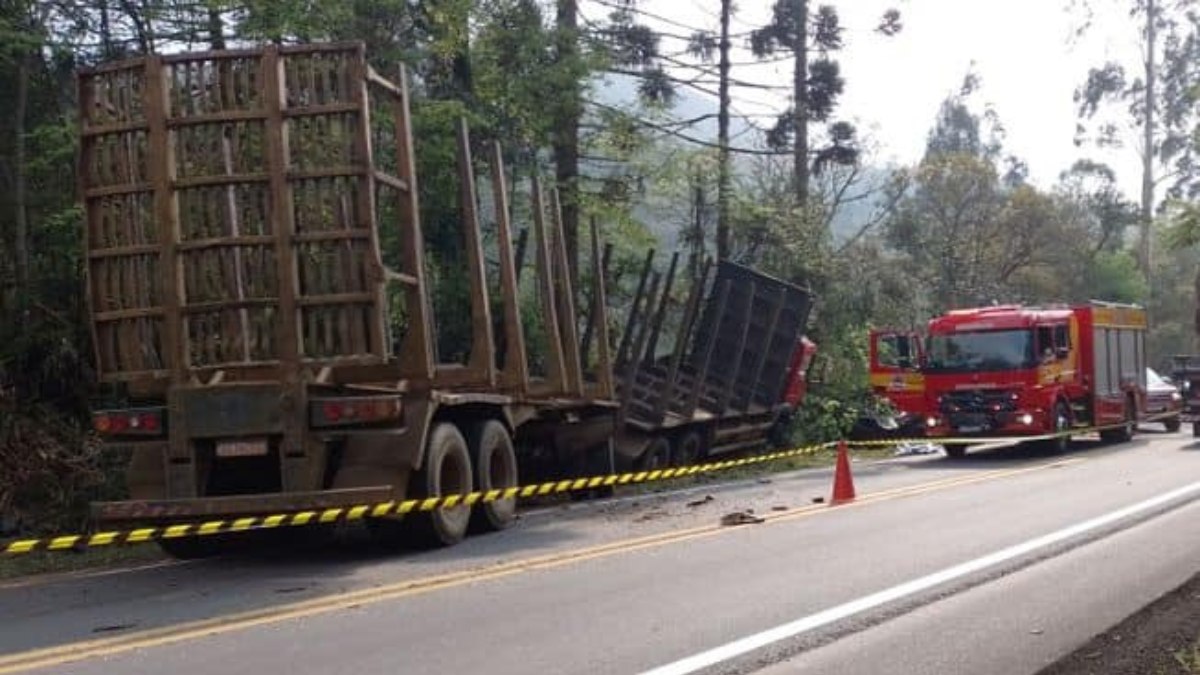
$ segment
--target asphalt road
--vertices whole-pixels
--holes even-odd
[[[509,532],[475,538],[452,550],[390,556],[351,543],[328,551],[244,557],[0,586],[0,674],[36,667],[55,673],[374,673],[525,672],[584,673],[794,672],[1033,673],[1200,570],[1200,447],[1183,435],[1148,434],[1119,447],[1087,443],[1068,455],[1050,458],[1022,450],[978,452],[959,462],[929,456],[854,467],[859,500],[835,508],[811,503],[829,491],[829,471],[806,472],[727,487],[531,513]],[[768,519],[763,524],[721,527],[721,515],[748,508]]]

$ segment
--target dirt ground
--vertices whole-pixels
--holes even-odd
[[[1200,573],[1185,584],[1092,640],[1079,649],[1043,671],[1038,675],[1200,675]]]

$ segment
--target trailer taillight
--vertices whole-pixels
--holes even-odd
[[[155,436],[162,435],[165,427],[164,421],[166,412],[166,408],[143,408],[137,409],[99,411],[93,414],[93,427],[96,432],[104,436]]]
[[[396,396],[382,396],[380,397],[348,397],[329,399],[313,400],[310,405],[310,418],[313,427],[323,427],[378,423],[402,419],[403,411],[402,397]]]

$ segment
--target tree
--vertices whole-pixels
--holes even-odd
[[[1139,25],[1141,53],[1140,73],[1132,76],[1120,62],[1110,62],[1090,70],[1085,82],[1075,94],[1081,122],[1078,128],[1077,144],[1088,140],[1104,146],[1120,146],[1124,142],[1121,125],[1099,114],[1113,104],[1123,103],[1126,107],[1116,117],[1133,123],[1138,129],[1137,151],[1141,161],[1141,185],[1138,254],[1139,267],[1147,279],[1150,271],[1152,222],[1157,204],[1156,190],[1161,183],[1171,179],[1170,195],[1200,194],[1200,167],[1195,162],[1196,142],[1191,136],[1196,124],[1195,93],[1200,77],[1196,63],[1200,55],[1200,23],[1191,0],[1133,0],[1128,3],[1129,14]],[[1084,122],[1098,123],[1090,131]]]
[[[750,48],[757,57],[764,58],[786,51],[794,57],[791,109],[780,116],[768,137],[770,144],[777,148],[792,146],[795,202],[803,208],[808,202],[811,173],[831,164],[853,163],[858,158],[854,127],[847,122],[835,122],[829,125],[827,144],[815,153],[811,152],[809,124],[813,122],[825,123],[831,120],[844,87],[839,65],[831,56],[843,48],[843,31],[836,9],[828,5],[821,5],[815,13],[810,12],[809,0],[775,0],[770,23],[750,33]],[[899,11],[892,9],[885,13],[877,30],[886,35],[895,35],[901,28]],[[817,58],[810,60],[810,52]]]

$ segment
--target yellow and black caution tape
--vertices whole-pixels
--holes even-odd
[[[499,500],[527,498],[607,487],[654,482],[710,473],[810,455],[835,447],[839,443],[822,443],[788,450],[686,466],[562,480],[463,494],[350,506],[147,527],[132,529],[15,540],[0,546],[0,555],[14,555],[45,551],[78,551],[89,548],[134,544],[159,540],[335,523],[373,518],[392,517]],[[846,442],[851,447],[879,447],[909,443],[962,444],[984,444],[1046,440],[1062,436],[1121,428],[1123,423],[1101,427],[1075,428],[1061,433],[1006,437],[920,438]],[[1170,413],[1141,420],[1151,422],[1175,415]]]
[[[815,454],[834,445],[827,443],[788,450],[694,465],[561,480],[508,488],[408,500],[224,519],[123,530],[16,540],[0,546],[0,554],[13,555],[45,551],[77,551],[89,548],[144,543],[149,541],[324,524],[375,518],[402,516],[417,512],[517,498],[527,498],[607,487],[647,483],[710,473]]]

